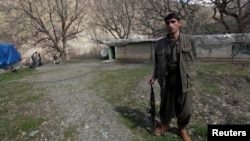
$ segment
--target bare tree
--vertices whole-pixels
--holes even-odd
[[[214,13],[213,18],[219,22],[225,27],[226,31],[226,32],[230,33],[232,32],[241,33],[245,32],[249,24],[250,18],[250,12],[249,8],[250,2],[249,0],[211,0],[211,2],[215,5],[214,9]],[[236,23],[236,27],[235,25]]]
[[[137,26],[138,32],[142,33],[140,34],[145,34],[151,37],[161,36],[166,33],[163,29],[164,27],[164,23],[163,21],[165,16],[171,12],[174,12],[179,14],[184,22],[185,31],[184,32],[192,34],[198,33],[204,30],[202,26],[203,22],[207,20],[201,18],[203,17],[207,17],[205,13],[201,13],[200,11],[202,10],[202,6],[201,6],[197,4],[191,3],[191,0],[178,0],[180,1],[174,0],[143,0],[141,5],[140,8],[139,17],[137,17],[138,22]]]
[[[167,3],[164,1],[161,2],[156,0],[142,0],[142,1],[139,5],[139,11],[137,16],[136,17],[137,21],[135,27],[135,29],[138,34],[142,34],[147,36],[150,37],[155,37],[162,33],[162,29],[164,25],[162,24],[163,22],[164,17],[168,11],[167,7]]]
[[[14,13],[10,6],[10,4],[13,4],[13,1],[6,1],[0,3],[0,8],[1,22],[0,27],[1,33],[0,37],[2,42],[10,43],[15,45],[18,49],[19,47],[26,43],[27,39],[28,38],[23,35],[25,34],[18,34],[20,33],[24,33],[23,30],[23,28],[25,27],[21,26],[23,22],[21,22],[22,18],[23,17],[16,17],[18,16],[13,17],[13,13]]]
[[[18,2],[14,9],[15,9],[16,13],[12,15],[15,20],[19,18],[23,36],[29,37],[29,42],[34,46],[41,46],[46,48],[50,51],[54,51],[58,52],[62,59],[65,60],[69,46],[67,46],[67,41],[76,38],[77,35],[83,31],[81,24],[86,13],[85,10],[87,4],[85,0],[18,0]]]
[[[92,6],[91,14],[93,19],[90,26],[94,27],[99,28],[102,32],[109,33],[109,35],[116,39],[124,39],[128,38],[131,34],[132,25],[134,24],[135,10],[135,4],[136,0],[118,0],[120,1],[114,0],[100,0],[102,1],[97,0],[93,0],[92,3],[91,8]]]

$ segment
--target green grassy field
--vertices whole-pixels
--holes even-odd
[[[153,67],[145,65],[146,66],[123,69],[112,69],[108,71],[100,70],[95,70],[95,80],[93,80],[92,85],[89,89],[94,89],[98,95],[113,105],[114,109],[120,114],[120,119],[122,123],[132,130],[135,136],[132,138],[136,141],[142,138],[148,141],[161,141],[165,140],[172,141],[181,141],[181,139],[176,133],[167,132],[164,136],[158,137],[152,136],[150,133],[152,129],[150,125],[145,122],[145,120],[141,120],[145,117],[145,101],[135,98],[135,93],[138,92],[137,88],[140,82],[143,81],[151,75]],[[26,134],[38,128],[44,120],[43,117],[36,117],[25,115],[26,109],[22,107],[26,107],[33,103],[39,102],[40,99],[44,96],[41,90],[36,90],[34,93],[32,84],[23,84],[24,80],[37,74],[36,71],[28,69],[22,69],[14,73],[0,74],[0,89],[1,87],[0,96],[0,138],[6,138],[10,140],[15,140],[16,137],[21,134]],[[250,71],[249,66],[243,68],[240,66],[235,67],[231,64],[225,63],[217,64],[202,64],[198,65],[199,78],[212,73],[218,75],[229,76],[250,77]],[[191,135],[194,141],[203,141],[207,140],[207,126],[203,123],[198,122],[190,125],[189,128],[192,134]],[[214,93],[220,95],[217,84],[203,84],[200,85],[202,91]],[[72,135],[74,131],[73,127],[72,130],[65,131],[65,136],[67,137]],[[143,95],[147,97],[147,94]]]
[[[182,139],[176,134],[167,132],[164,136],[158,137],[152,136],[150,133],[152,129],[144,120],[140,120],[145,116],[145,103],[141,102],[134,101],[134,92],[139,82],[143,80],[146,76],[150,76],[152,72],[152,67],[142,67],[140,68],[126,69],[122,69],[107,71],[100,71],[95,83],[94,82],[93,86],[97,86],[96,89],[100,96],[104,98],[114,106],[120,114],[122,118],[122,122],[128,127],[133,130],[134,134],[140,135],[145,139],[149,141],[158,141],[162,140],[175,141],[179,141]],[[225,63],[215,64],[201,64],[197,66],[197,70],[202,74],[213,73],[217,75],[223,75],[245,77],[250,77],[250,70],[248,67],[241,69],[241,66],[235,66],[231,64]],[[196,124],[193,124],[189,127],[192,133],[192,139],[198,141],[207,140],[207,124],[197,122]],[[212,93],[218,96],[220,93],[219,86],[216,84],[209,83],[211,84],[200,84],[202,90],[207,92]],[[140,138],[135,137],[134,140],[140,140]],[[132,116],[134,112],[138,116]],[[98,85],[99,86],[104,89],[99,89]],[[160,107],[156,107],[157,111]],[[119,93],[117,92],[119,89]],[[102,90],[105,89],[105,91]]]

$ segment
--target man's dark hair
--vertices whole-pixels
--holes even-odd
[[[178,14],[176,13],[171,13],[169,14],[164,18],[165,22],[171,19],[175,19],[179,21],[180,21],[180,18]]]

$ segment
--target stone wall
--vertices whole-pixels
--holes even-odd
[[[250,34],[220,34],[218,35],[199,35],[195,36],[196,38],[196,43],[197,49],[196,47],[197,58],[204,59],[250,59]]]
[[[220,34],[218,35],[195,35],[196,45],[196,49],[197,59],[250,59],[250,34]],[[122,40],[118,40],[103,42],[111,49],[115,48],[114,49],[114,54],[115,55],[111,54],[116,57],[108,57],[111,59],[117,59],[140,60],[150,60],[150,61],[154,59],[154,46],[155,42],[159,39],[124,39]]]
[[[124,59],[131,60],[153,60],[153,56],[154,46],[156,39],[123,39],[121,40],[117,40],[104,42],[109,48],[110,52],[109,50],[109,59],[116,59],[120,60]],[[115,51],[112,51],[113,49]]]
[[[152,50],[154,45],[152,44],[155,44],[150,42],[147,42],[143,43],[132,44],[121,46],[117,48],[116,48],[115,52],[116,56],[116,59],[122,59],[126,58],[127,59],[144,60],[148,60],[153,58]]]

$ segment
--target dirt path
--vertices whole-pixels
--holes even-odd
[[[112,106],[96,95],[92,90],[88,89],[90,83],[93,78],[94,71],[98,69],[113,69],[117,67],[121,68],[124,67],[134,67],[137,65],[115,65],[111,63],[78,63],[74,64],[46,65],[35,69],[39,72],[44,72],[37,76],[28,82],[35,83],[37,89],[43,88],[44,97],[43,100],[37,102],[35,107],[39,109],[33,109],[39,117],[43,117],[45,119],[39,131],[41,136],[36,137],[40,140],[54,140],[52,141],[61,140],[98,141],[108,140],[106,141],[129,141],[133,135],[125,126],[120,123],[116,112],[114,111]]]
[[[101,98],[91,89],[92,81],[96,78],[95,71],[102,70],[108,71],[111,69],[130,68],[139,67],[146,64],[131,64],[115,63],[94,62],[90,63],[79,63],[52,65],[46,65],[36,69],[37,75],[32,76],[26,82],[34,84],[37,92],[41,92],[44,96],[39,100],[34,103],[27,104],[26,107],[19,107],[27,109],[27,115],[31,114],[38,118],[43,118],[44,120],[39,130],[34,131],[34,136],[35,140],[48,141],[123,141],[131,141],[136,137],[137,140],[143,140],[126,127],[121,122],[119,116],[114,107]],[[249,123],[250,119],[250,111],[249,94],[250,78],[225,74],[219,71],[212,70],[210,71],[199,71],[197,79],[197,84],[195,88],[195,94],[193,100],[193,117],[190,125],[194,126],[198,124],[226,124],[230,123],[232,124]],[[136,88],[135,97],[139,97],[149,91],[145,84],[146,80],[142,80]],[[243,68],[240,66],[236,66],[236,70]],[[246,73],[249,73],[249,67],[246,67]],[[142,103],[148,102],[144,97]],[[194,130],[190,130],[192,136]],[[24,136],[30,133],[23,133]]]

